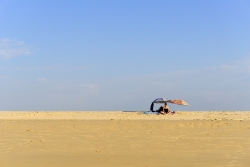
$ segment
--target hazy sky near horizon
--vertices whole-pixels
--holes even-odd
[[[59,1],[39,0],[0,0],[0,110],[148,110],[152,101],[160,96],[171,99],[182,99],[190,103],[189,107],[169,105],[174,110],[250,110],[250,1],[246,0],[223,0],[219,1],[179,0],[129,0],[125,1],[109,0],[79,0],[71,1],[63,0]]]

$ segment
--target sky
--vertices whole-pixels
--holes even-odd
[[[73,1],[63,0],[59,1],[41,0],[0,0],[0,110],[33,110],[37,111],[60,110],[66,111],[71,110],[103,110],[142,111],[149,110],[152,101],[159,97],[171,99],[182,99],[188,102],[190,106],[180,106],[169,104],[171,110],[183,110],[196,111],[207,110],[211,111],[240,110],[250,110],[250,0],[212,0],[208,1],[192,0],[128,0],[124,1],[110,0],[77,0]]]

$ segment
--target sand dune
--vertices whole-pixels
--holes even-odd
[[[133,166],[137,167],[146,167],[185,166],[189,167],[198,166],[210,167],[239,166],[246,167],[250,166],[250,161],[249,157],[250,153],[250,112],[180,112],[174,115],[160,115],[144,114],[141,112],[0,112],[0,167],[67,167],[71,166],[78,167],[86,166],[91,167],[107,167],[114,166],[129,167]]]

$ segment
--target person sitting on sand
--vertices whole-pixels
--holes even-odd
[[[163,112],[166,114],[170,113],[170,109],[168,105],[166,104],[168,103],[165,103],[163,108]]]
[[[155,111],[158,112],[160,114],[166,114],[170,113],[170,109],[168,105],[166,104],[168,103],[165,103],[163,108],[162,106],[157,110]]]
[[[156,111],[156,112],[161,113],[163,112],[163,106],[162,106],[157,110]]]

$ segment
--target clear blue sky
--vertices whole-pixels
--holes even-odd
[[[73,1],[25,0],[0,0],[0,110],[149,110],[150,104],[156,97],[163,97],[171,99],[183,99],[189,103],[191,107],[181,107],[170,104],[170,108],[184,110],[250,110],[250,0],[212,0],[208,1],[192,0],[188,1],[184,0],[129,0],[125,1],[109,0],[77,0]]]

